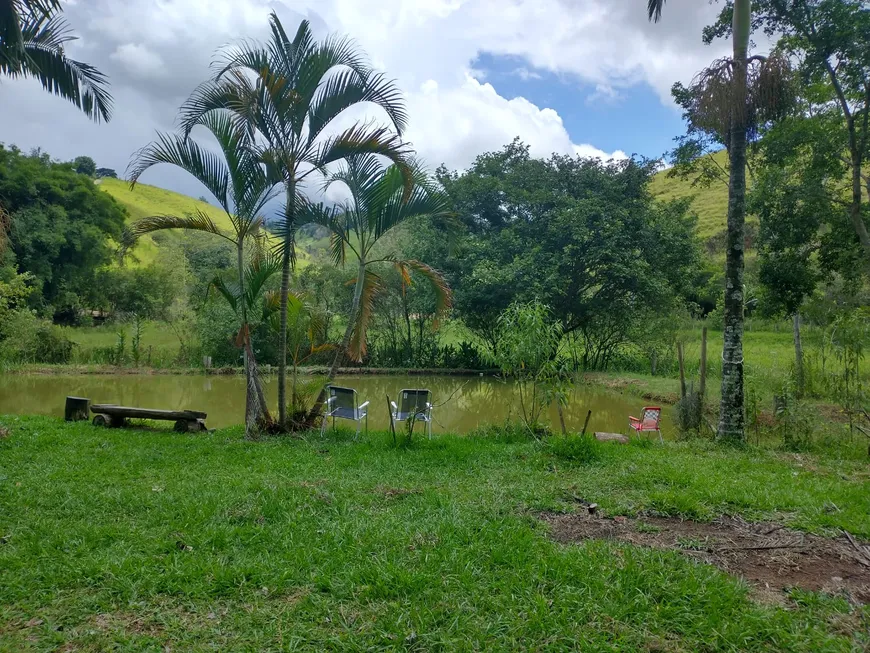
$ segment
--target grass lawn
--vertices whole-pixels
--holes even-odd
[[[870,538],[870,477],[858,451],[819,459],[768,450],[735,451],[700,442],[645,446],[601,445],[601,459],[583,466],[555,455],[548,447],[523,441],[444,436],[395,448],[385,433],[373,433],[356,444],[340,434],[322,439],[245,441],[237,428],[196,436],[162,431],[108,430],[46,418],[4,417],[10,435],[0,439],[0,650],[572,650],[678,651],[729,650],[851,651],[869,646],[870,610],[833,596],[793,590],[785,606],[757,603],[745,582],[677,553],[599,541],[570,546],[552,542],[537,515],[540,511],[575,511],[577,496],[598,503],[607,514],[662,513],[706,520],[722,513],[779,520],[820,534],[845,528],[861,539]]]

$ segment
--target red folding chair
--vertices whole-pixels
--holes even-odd
[[[642,417],[638,418],[633,416],[629,416],[629,427],[635,431],[638,435],[645,432],[657,432],[663,443],[660,427],[661,407],[644,407],[641,412]]]

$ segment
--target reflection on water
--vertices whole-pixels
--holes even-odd
[[[89,397],[92,402],[165,409],[193,409],[207,412],[209,427],[221,427],[242,423],[244,411],[244,379],[240,376],[128,375],[31,375],[5,374],[0,377],[0,414],[41,414],[62,416],[66,395]],[[514,385],[493,378],[434,376],[347,376],[336,379],[336,384],[357,389],[362,401],[370,401],[369,427],[386,429],[389,425],[387,395],[394,401],[402,388],[427,388],[432,391],[435,408],[433,412],[434,432],[466,432],[481,424],[500,423],[510,416],[517,417],[519,409]],[[645,401],[595,387],[581,386],[573,392],[565,414],[568,430],[581,430],[588,409],[592,410],[590,431],[626,432],[628,414],[637,415]],[[275,377],[267,377],[265,386],[273,404],[277,402],[277,382]],[[662,427],[666,434],[673,434],[669,410],[664,410]],[[554,407],[549,417],[554,430],[558,430],[558,417]]]

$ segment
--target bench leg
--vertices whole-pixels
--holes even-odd
[[[121,417],[106,415],[108,414],[96,414],[92,421],[92,425],[113,428],[119,428],[126,425],[126,419]]]
[[[174,430],[181,433],[192,432],[199,432],[207,430],[204,420],[198,419],[196,420],[177,420],[174,425]]]

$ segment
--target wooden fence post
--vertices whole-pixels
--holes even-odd
[[[683,346],[682,342],[678,341],[677,346],[679,368],[680,380],[681,394],[681,398],[686,398],[686,386],[684,362]]]
[[[706,382],[707,364],[707,340],[708,330],[705,325],[702,330],[701,356],[700,367],[700,383],[699,388],[700,400],[703,406],[705,395]]]

